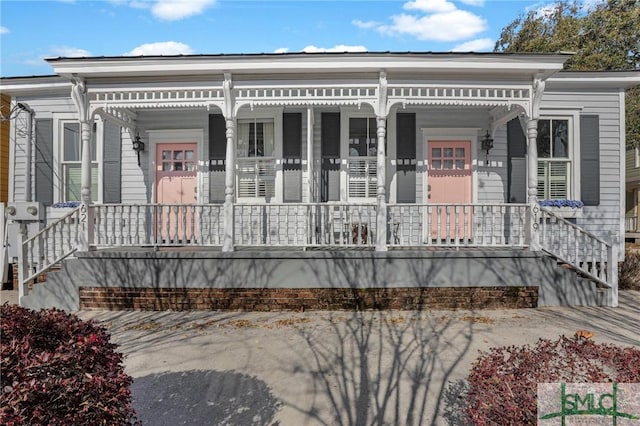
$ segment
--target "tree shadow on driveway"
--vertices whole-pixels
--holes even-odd
[[[140,420],[146,425],[163,426],[188,425],[277,425],[273,418],[282,405],[273,395],[270,388],[262,381],[254,377],[230,371],[221,372],[215,371],[192,370],[183,372],[168,372],[140,377],[135,379],[131,387],[134,407]]]

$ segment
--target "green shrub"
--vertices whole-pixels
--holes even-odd
[[[0,357],[2,402],[0,409],[0,425],[117,425],[138,424],[132,404],[130,391],[131,377],[124,373],[121,354],[116,351],[116,345],[109,342],[110,336],[104,328],[59,310],[42,310],[37,312],[6,303],[0,307]]]

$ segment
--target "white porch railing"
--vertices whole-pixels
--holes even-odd
[[[636,232],[637,230],[637,224],[638,220],[637,216],[626,216],[625,219],[625,232]]]
[[[561,261],[571,265],[582,274],[611,288],[614,281],[613,277],[617,272],[617,254],[614,249],[615,245],[610,244],[570,222],[556,215],[545,208],[541,208],[538,224],[539,226],[540,244],[543,250],[556,257]]]
[[[20,254],[20,273],[22,274],[21,285],[43,273],[59,262],[72,254],[77,250],[78,242],[80,240],[82,229],[80,225],[80,207],[78,207],[68,213],[47,226],[36,234],[23,241]],[[20,294],[25,294],[22,290]]]
[[[295,246],[299,247],[322,246],[375,246],[376,224],[376,205],[369,205],[312,203],[289,203],[285,204],[234,204],[234,243],[239,246]]]
[[[524,247],[528,245],[528,205],[524,204],[400,204],[388,206],[389,224],[389,235],[388,244],[392,247],[416,247],[423,246],[446,247]]]
[[[211,204],[204,205],[188,204],[140,204],[124,205],[114,204],[112,205],[97,205],[93,207],[95,220],[94,233],[94,246],[99,247],[156,246],[218,246],[222,244],[223,228],[223,206]]]
[[[377,232],[385,232],[387,245],[391,248],[446,247],[508,247],[523,248],[530,245],[532,228],[537,227],[541,249],[588,277],[615,290],[617,257],[616,247],[543,208],[533,213],[527,204],[387,204],[387,225],[385,230],[377,230],[377,206],[372,204],[316,203],[244,204],[234,204],[234,247],[364,247],[375,249]],[[222,204],[195,205],[135,204],[131,205],[96,205],[92,207],[94,215],[93,243],[97,248],[137,246],[222,246],[224,235],[224,213]],[[80,225],[80,209],[75,209],[22,243],[20,266],[23,285],[76,251],[83,231]],[[531,217],[539,218],[533,224]]]

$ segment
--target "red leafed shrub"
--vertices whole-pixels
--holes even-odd
[[[121,354],[116,351],[116,345],[109,342],[110,336],[104,328],[59,310],[42,310],[37,312],[4,303],[0,308],[0,367],[2,372],[0,389],[2,393],[0,412],[0,425],[117,425],[138,424],[132,405],[130,389],[131,377],[124,373]]]
[[[474,425],[532,425],[537,423],[537,384],[562,382],[599,383],[606,382],[633,383],[640,382],[640,350],[632,347],[624,348],[606,344],[599,344],[584,338],[569,338],[562,336],[559,340],[553,341],[540,339],[534,346],[527,345],[520,347],[515,346],[494,348],[482,353],[473,365],[469,378],[469,389],[466,407],[469,418]]]

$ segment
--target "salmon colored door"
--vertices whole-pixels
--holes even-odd
[[[471,204],[472,198],[471,141],[449,141],[429,140],[427,144],[428,152],[428,203],[435,204]],[[473,213],[471,206],[452,206],[434,206],[430,208],[429,219],[432,239],[451,241],[457,239],[471,238]]]
[[[196,161],[197,143],[158,143],[156,147],[156,202],[167,206],[160,208],[156,211],[158,238],[165,243],[183,243],[194,242],[197,231],[196,208],[192,205],[196,203],[197,195]]]

